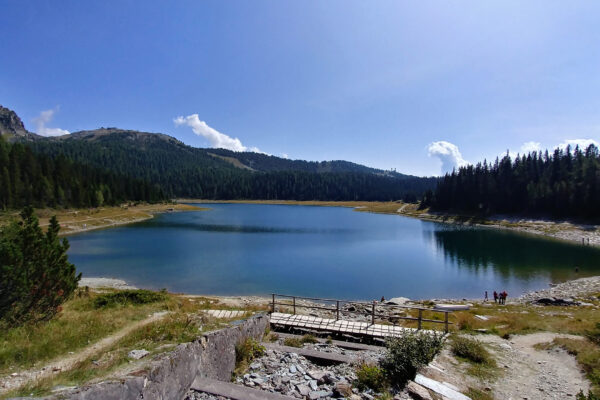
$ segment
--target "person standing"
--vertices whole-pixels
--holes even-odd
[[[504,290],[502,294],[503,300],[503,304],[506,304],[507,292],[505,291]]]
[[[493,292],[494,302],[497,303],[498,303],[498,295],[497,291],[495,291]]]
[[[484,302],[488,302],[488,291],[485,291],[484,300]]]

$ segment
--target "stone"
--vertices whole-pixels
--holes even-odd
[[[411,300],[405,297],[394,297],[396,298],[392,298],[385,302],[385,304],[396,305],[403,305],[410,301]]]
[[[128,353],[128,357],[137,360],[147,356],[149,353],[150,352],[144,349],[140,349],[138,350],[133,350]]]
[[[352,385],[351,385],[347,383],[339,382],[335,384],[334,389],[334,394],[338,397],[348,397],[352,396]]]
[[[298,391],[302,396],[308,396],[311,390],[310,389],[308,386],[308,385],[303,384],[301,385],[297,385],[296,388]]]
[[[318,388],[317,381],[315,380],[311,380],[310,382],[309,380],[309,385],[312,390],[314,391],[318,390]]]
[[[323,383],[325,380],[326,373],[322,371],[314,370],[310,370],[312,371],[308,371],[308,375],[313,379],[318,381],[319,383]]]
[[[297,369],[295,365],[291,365],[289,368],[289,372],[293,374],[297,373]]]
[[[328,393],[327,391],[311,391],[308,396],[310,400],[316,400],[325,397],[327,397]]]

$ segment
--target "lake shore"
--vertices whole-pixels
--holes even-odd
[[[156,214],[168,212],[197,211],[208,210],[204,208],[183,204],[160,203],[162,204],[145,204],[127,205],[108,207],[101,207],[89,209],[66,209],[62,210],[50,209],[36,209],[35,212],[39,219],[39,223],[42,228],[48,227],[51,216],[56,215],[61,227],[60,236],[64,236],[89,231],[107,228],[139,222],[150,219]],[[0,225],[6,224],[11,220],[19,218],[19,211],[0,213]]]
[[[532,291],[524,293],[517,297],[509,297],[506,304],[524,304],[544,298],[571,299],[578,298],[589,295],[591,293],[600,293],[600,275],[571,280],[554,285],[547,289]],[[179,294],[188,298],[206,298],[218,300],[221,304],[231,307],[263,306],[268,305],[272,301],[269,296],[249,295],[238,296],[230,295]],[[118,290],[133,289],[138,288],[123,280],[115,278],[95,277],[83,277],[79,283],[80,287],[88,286],[93,289],[114,289]],[[405,304],[444,303],[462,303],[466,302],[473,303],[485,303],[482,298],[474,299],[460,298],[462,299],[438,297],[430,299],[413,300],[402,297],[395,298],[402,301]],[[313,303],[305,300],[301,300],[305,303]],[[489,294],[492,303],[494,301],[489,292]]]
[[[359,212],[369,212],[382,214],[406,216],[428,221],[458,225],[484,227],[509,230],[546,237],[569,242],[600,247],[600,225],[590,224],[584,224],[568,221],[558,221],[505,216],[499,215],[486,218],[429,212],[428,210],[418,210],[418,204],[398,202],[341,201],[303,201],[281,200],[213,200],[191,199],[178,199],[177,203],[184,203],[223,204],[227,203],[240,204],[302,205],[308,206],[341,207],[353,208]]]

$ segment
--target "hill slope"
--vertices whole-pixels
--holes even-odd
[[[312,162],[286,159],[257,153],[239,153],[221,149],[206,149],[191,147],[168,135],[113,128],[101,128],[52,138],[43,138],[32,134],[19,136],[20,140],[36,152],[55,157],[62,155],[74,161],[158,185],[167,196],[222,199],[358,200],[416,200],[425,190],[434,188],[437,179],[416,177],[375,169],[345,161]]]

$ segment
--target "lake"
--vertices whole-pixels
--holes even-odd
[[[398,216],[356,212],[349,208],[309,206],[243,204],[207,204],[211,210],[160,214],[144,222],[70,236],[69,258],[84,275],[120,278],[135,286],[196,294],[241,295],[261,295],[277,293],[349,299],[375,299],[402,296],[415,299],[430,298],[481,298],[485,290],[505,290],[512,296],[574,278],[600,274],[600,249],[501,230],[455,226]]]

